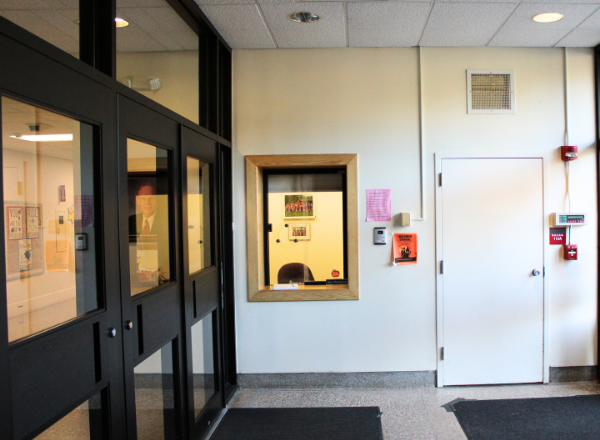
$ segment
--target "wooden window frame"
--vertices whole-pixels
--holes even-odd
[[[358,178],[357,174],[358,156],[354,154],[326,154],[322,155],[262,155],[246,156],[246,196],[247,242],[248,302],[304,301],[351,300],[359,300],[358,219]],[[323,168],[341,166],[346,167],[347,203],[347,252],[348,264],[347,285],[321,285],[299,286],[298,290],[275,290],[270,286],[265,286],[264,265],[264,249],[263,186],[263,173],[264,169],[285,168]]]

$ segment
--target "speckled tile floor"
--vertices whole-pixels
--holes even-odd
[[[379,406],[383,412],[382,421],[385,440],[419,440],[423,439],[452,440],[466,439],[464,434],[454,415],[440,406],[460,397],[470,399],[499,399],[522,398],[555,397],[589,394],[600,394],[600,384],[593,382],[574,382],[575,383],[491,386],[431,388],[365,389],[328,389],[306,390],[258,389],[244,389],[239,391],[230,404],[229,408],[295,407]]]

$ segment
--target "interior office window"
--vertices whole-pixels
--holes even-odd
[[[189,269],[189,273],[192,274],[204,268],[212,265],[211,240],[210,179],[210,165],[192,157],[187,157],[187,177],[188,201],[187,205],[188,237]]]
[[[94,190],[94,127],[62,115],[8,97],[2,96],[2,127],[3,205],[9,340],[13,341],[62,323],[99,307],[96,267],[96,230]]]
[[[191,327],[192,345],[193,379],[194,407],[194,412],[196,418],[216,391],[215,375],[215,367],[213,321],[214,312],[206,316]]]
[[[170,281],[169,215],[169,151],[141,142],[128,138],[127,145],[128,191],[129,210],[128,214],[130,274],[131,294],[136,295]]]
[[[164,346],[134,368],[135,397],[136,413],[137,438],[141,440],[175,440],[179,438],[176,424],[175,389],[176,383],[174,369],[172,341]]]
[[[267,226],[265,256],[267,285],[291,283],[312,284],[341,283],[346,279],[345,224],[345,174],[344,170],[318,171],[270,170],[264,174],[266,188],[264,201]]]
[[[169,5],[166,0],[139,1],[135,4],[129,0],[117,0],[117,16],[123,20],[117,28],[117,80],[144,95],[196,123],[199,121],[199,37]]]
[[[80,33],[79,29],[80,13],[78,0],[30,1],[0,1],[0,15],[12,22],[74,56],[79,58],[79,39]]]

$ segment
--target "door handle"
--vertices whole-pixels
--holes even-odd
[[[132,330],[134,326],[132,321],[128,320],[125,325],[125,328],[129,330]]]
[[[542,273],[539,270],[535,269],[533,269],[532,274],[534,276],[538,276]]]
[[[108,329],[108,336],[111,338],[115,338],[117,336],[117,332],[116,328],[112,327]]]

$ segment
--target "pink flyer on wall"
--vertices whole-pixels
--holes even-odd
[[[370,222],[375,221],[391,221],[391,189],[372,189],[367,191],[367,217],[366,221]]]

